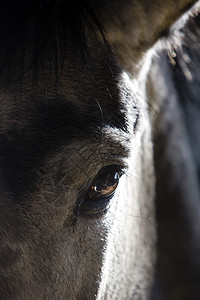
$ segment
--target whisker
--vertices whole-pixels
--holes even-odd
[[[128,171],[130,170],[125,169],[124,171],[124,175],[129,176],[127,177],[132,177],[139,178],[139,176],[135,173]]]
[[[151,217],[140,216],[129,213],[128,213],[125,211],[121,210],[119,211],[126,215],[134,218],[142,219],[149,220],[150,222],[151,218]]]
[[[49,175],[50,177],[51,183],[54,190],[56,188],[54,182],[53,183],[53,178],[51,174]]]
[[[104,120],[103,111],[98,100],[96,98],[96,101],[100,111],[102,119],[103,124],[104,122]]]

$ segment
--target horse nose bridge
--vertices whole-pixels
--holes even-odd
[[[11,209],[9,208],[10,204],[9,198],[7,201],[7,198],[1,195],[0,198],[0,231],[1,232],[0,237],[0,242],[3,236],[4,231],[6,235],[7,232],[8,234],[9,229],[10,219],[11,219],[13,214],[12,213]]]
[[[0,202],[0,292],[2,288],[1,285],[4,280],[4,277],[9,277],[8,274],[9,274],[8,270],[10,270],[10,274],[12,273],[11,269],[15,268],[20,260],[20,257],[22,257],[22,249],[20,246],[20,239],[22,245],[22,237],[20,233],[20,226],[20,221],[18,225],[18,218],[14,218],[15,214],[17,215],[17,212],[11,209],[12,206],[9,200],[1,197]]]
[[[1,244],[0,251],[0,268],[3,269],[8,268],[14,265],[19,259],[21,255],[21,252],[18,247],[13,246],[6,244],[2,245]]]
[[[3,192],[0,196],[0,254],[6,244],[6,252],[9,252],[9,249],[14,249],[12,246],[22,244],[25,240],[26,234],[28,230],[26,223],[27,223],[21,212],[22,209],[17,205],[12,197],[5,196]]]

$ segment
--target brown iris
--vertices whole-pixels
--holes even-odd
[[[95,200],[102,197],[109,197],[113,194],[117,187],[119,181],[120,175],[121,175],[119,171],[112,171],[108,172],[104,171],[97,176],[90,188],[87,194],[87,198],[90,198],[87,200]]]

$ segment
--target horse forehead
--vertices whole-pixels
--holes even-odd
[[[91,125],[94,127],[101,127],[103,123],[122,129],[126,128],[126,119],[125,112],[126,108],[125,93],[121,93],[122,87],[122,83],[119,87],[119,79],[113,78],[106,68],[103,76],[101,67],[92,75],[87,73],[75,75],[75,72],[62,72],[58,85],[56,86],[54,77],[50,75],[43,80],[40,79],[37,83],[33,85],[30,79],[25,80],[19,87],[12,87],[8,89],[4,89],[0,94],[0,132],[4,132],[11,129],[14,126],[26,127],[28,124],[36,122],[37,124],[44,121],[55,122],[54,126],[59,120],[60,126],[67,126],[69,130],[76,129],[80,130],[79,126],[85,126],[82,129],[86,128]]]

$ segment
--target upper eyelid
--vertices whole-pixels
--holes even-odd
[[[103,167],[97,172],[95,176],[94,176],[86,183],[85,183],[84,187],[80,190],[80,194],[85,195],[88,191],[88,190],[97,178],[99,174],[100,175],[101,174],[101,170],[105,168],[109,168],[109,166],[111,166],[113,169],[113,171],[115,166],[116,166],[116,170],[120,171],[123,174],[120,177],[125,174],[126,174],[127,170],[128,172],[127,165],[123,164],[121,165],[117,164],[108,165]]]
[[[87,189],[85,189],[85,196],[86,194],[95,181],[98,177],[100,175],[104,173],[104,172],[103,170],[101,174],[101,170],[104,169],[102,168],[96,175],[87,187]],[[124,172],[126,172],[124,167],[117,165],[116,166],[116,170],[114,170],[115,165],[112,165],[113,173],[114,171],[119,172],[121,173],[120,177],[126,173]],[[104,168],[110,168],[109,167],[109,166],[105,167]],[[106,169],[105,169],[105,173],[106,173]],[[112,171],[112,170],[110,171],[111,173]]]

